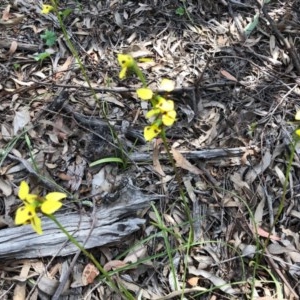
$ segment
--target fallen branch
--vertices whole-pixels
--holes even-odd
[[[225,81],[219,81],[221,82],[217,82],[209,84],[204,84],[198,87],[192,86],[191,86],[176,88],[172,91],[172,93],[176,93],[194,91],[197,87],[197,89],[202,90],[226,87],[230,86],[243,85],[243,84],[239,82]],[[75,85],[65,84],[50,82],[44,82],[35,80],[31,80],[40,86],[62,87],[63,88],[67,89],[82,90],[91,90],[91,88],[85,83],[81,85]],[[114,87],[110,88],[106,87],[93,87],[92,90],[96,92],[104,92],[120,94],[135,92],[136,92],[136,88],[118,87]],[[154,89],[153,92],[156,93],[163,93],[166,91],[162,89]]]
[[[24,43],[16,41],[17,43],[17,48],[23,51],[36,52],[39,50],[39,46],[37,45]],[[14,40],[9,40],[1,39],[0,42],[0,48],[10,49],[11,45],[13,41]]]
[[[93,217],[87,213],[79,212],[67,212],[55,215],[57,219],[65,228],[79,243],[84,244],[85,249],[89,249],[113,243],[120,243],[125,237],[138,230],[146,221],[136,215],[138,211],[150,205],[150,201],[160,198],[159,194],[151,196],[144,194],[139,190],[129,184],[120,193],[121,197],[110,205],[102,205],[97,208]],[[0,259],[9,259],[32,258],[50,256],[66,256],[74,253],[78,250],[77,247],[67,240],[66,236],[59,230],[55,223],[46,217],[42,217],[43,231],[43,235],[38,235],[32,230],[31,225],[27,225],[18,227],[1,229],[0,244]],[[92,232],[90,232],[92,222],[95,221],[95,226]],[[87,234],[90,234],[90,238],[86,241]]]
[[[208,149],[192,151],[179,151],[183,156],[188,159],[203,160],[211,160],[224,158],[237,157],[241,157],[247,153],[251,156],[250,151],[254,154],[258,153],[259,151],[258,147],[254,146],[250,146],[248,147],[227,148],[219,149]],[[135,162],[143,162],[147,161],[152,160],[152,152],[146,153],[133,153],[129,155],[130,159]],[[169,160],[167,153],[161,153],[159,158],[163,160]]]

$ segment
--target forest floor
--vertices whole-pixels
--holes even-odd
[[[41,14],[42,1],[22,0],[4,1],[0,3],[0,108],[1,114],[0,155],[0,299],[281,299],[299,299],[300,291],[300,183],[299,148],[293,148],[296,112],[300,109],[300,4],[299,0],[283,1],[236,1],[230,0],[184,1],[174,0],[117,1],[59,0],[59,10],[63,12],[64,33],[55,13]],[[148,121],[145,117],[149,103],[138,100],[135,90],[141,86],[134,74],[120,81],[117,53],[129,53],[136,59],[151,88],[158,91],[161,79],[168,78],[175,82],[175,89],[166,95],[175,102],[177,121],[166,131],[166,140],[176,164],[174,169],[160,138],[145,143],[142,132]],[[42,217],[44,236],[35,234],[30,225],[16,227],[14,223],[15,212],[20,205],[18,190],[21,181],[26,181],[33,193],[42,195],[55,191],[64,191],[69,196],[63,201],[63,211],[57,214],[69,231],[83,243],[110,275],[111,282],[97,272],[89,259],[68,246],[66,239],[58,240],[59,232],[49,225],[47,217]],[[86,219],[90,229],[99,206],[111,222],[104,233],[100,225],[81,235],[70,224],[71,217]],[[82,64],[82,68],[73,55],[75,50]],[[112,282],[118,290],[111,288]]]

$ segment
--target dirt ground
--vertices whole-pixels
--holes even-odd
[[[225,0],[205,1],[153,0],[139,1],[58,1],[59,10],[63,12],[64,32],[55,13],[41,14],[42,1],[24,0],[1,0],[0,7],[0,114],[1,121],[0,144],[0,299],[131,299],[122,292],[123,287],[136,299],[299,299],[300,255],[299,149],[291,147],[296,127],[295,114],[300,108],[300,40],[300,4],[299,0],[283,1]],[[175,80],[175,89],[167,95],[175,102],[177,121],[167,132],[167,141],[177,165],[176,174],[160,140],[145,142],[142,129],[147,125],[146,113],[149,108],[147,102],[138,100],[135,91],[141,85],[134,75],[120,81],[117,53],[128,53],[135,57],[153,90],[157,90],[162,77]],[[37,236],[29,225],[16,227],[14,223],[15,212],[21,203],[17,196],[21,180],[26,180],[34,193],[45,194],[52,191],[64,191],[69,195],[58,218],[97,259],[110,275],[120,292],[113,291],[101,275],[95,278],[97,272],[89,259],[72,247],[50,221],[43,218],[44,235]],[[90,164],[106,157],[109,163]],[[112,156],[124,163],[112,162]],[[295,154],[289,168],[291,153]]]

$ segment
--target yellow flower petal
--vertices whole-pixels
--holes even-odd
[[[162,119],[163,124],[167,126],[172,126],[176,119],[176,111],[172,110],[174,111],[170,111],[163,114]]]
[[[136,92],[139,98],[143,100],[148,100],[152,99],[153,95],[153,91],[151,89],[147,88],[140,88],[136,90]]]
[[[130,68],[134,66],[135,65],[135,61],[133,57],[131,55],[125,54],[118,54],[117,57],[119,63],[122,68],[127,67],[125,68]]]
[[[144,136],[146,141],[149,141],[156,137],[161,131],[161,130],[157,125],[153,124],[150,126],[146,126],[144,129]]]
[[[296,135],[300,137],[300,129],[298,129],[295,131]]]
[[[29,193],[29,187],[27,183],[28,182],[22,181],[20,184],[18,195],[19,198],[24,201],[28,195]]]
[[[52,193],[48,193],[45,197],[46,200],[49,201],[59,201],[67,197],[68,196],[64,193],[58,192],[50,192]]]
[[[51,11],[55,8],[54,7],[50,5],[47,5],[43,4],[42,7],[41,13],[44,14],[49,14],[50,12]]]
[[[161,84],[160,82],[160,86],[159,88],[168,92],[170,92],[174,90],[175,86],[175,82],[169,79],[162,79]]]
[[[58,210],[62,207],[62,203],[58,201],[54,201],[48,200],[42,204],[41,209],[42,212],[49,215],[54,213],[54,212]]]
[[[123,67],[120,72],[119,74],[119,78],[122,79],[124,79],[126,76],[127,71],[127,67]]]
[[[41,220],[36,214],[33,219],[32,217],[31,224],[33,229],[39,234],[43,234],[43,233],[41,225]]]
[[[165,100],[165,99],[161,97],[159,100],[158,104],[155,106],[158,108],[163,112],[173,111],[174,109],[174,102],[171,100]]]
[[[295,116],[295,120],[299,121],[300,119],[300,110],[298,111],[297,111]]]
[[[53,192],[48,194],[47,194],[45,198],[46,200],[41,206],[41,211],[46,214],[52,214],[56,211],[62,207],[62,203],[59,201],[67,197],[68,196],[64,193],[57,192]]]
[[[20,185],[19,192],[18,191],[18,196],[20,199],[28,204],[33,204],[37,198],[38,196],[33,194],[29,194],[29,187],[27,183],[28,182],[22,181]]]
[[[16,225],[26,224],[36,215],[35,208],[31,206],[27,205],[19,208],[18,209],[16,213],[15,222]]]

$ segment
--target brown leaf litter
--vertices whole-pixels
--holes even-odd
[[[96,101],[66,43],[55,15],[40,15],[42,1],[6,0],[0,3],[0,109],[1,113],[0,216],[1,299],[69,299],[73,293],[83,299],[121,299],[98,276],[88,259],[78,253],[70,264],[69,257],[77,251],[51,222],[43,219],[45,234],[38,238],[28,226],[15,227],[13,220],[18,205],[17,188],[22,179],[28,182],[35,193],[64,190],[70,193],[58,217],[112,274],[112,281],[126,288],[138,299],[250,299],[299,299],[300,255],[299,224],[299,148],[293,162],[283,211],[277,223],[273,225],[282,194],[293,131],[293,116],[299,108],[300,44],[298,37],[300,20],[299,1],[271,1],[261,6],[262,1],[103,1],[60,1],[61,8],[72,8],[71,14],[64,20],[69,36],[77,51],[100,103]],[[169,78],[175,81],[175,90],[168,96],[175,101],[178,119],[175,125],[167,131],[167,141],[172,149],[180,176],[176,177],[160,142],[146,144],[141,132],[147,121],[144,116],[148,108],[147,103],[138,101],[134,91],[140,85],[135,77],[119,80],[116,53],[131,53],[135,58],[148,57],[152,60],[139,63],[148,80],[150,88],[158,91],[161,78]],[[172,251],[170,260],[158,221],[150,205],[149,200],[156,200],[155,204],[169,233],[167,239]],[[185,209],[179,194],[179,184],[183,189],[193,220],[193,240],[187,251],[186,245],[191,231]],[[121,157],[128,164],[119,167],[112,164],[89,167],[92,161],[111,156]],[[46,29],[55,31],[58,42],[50,49],[45,45],[40,36]],[[47,50],[51,50],[51,57],[38,63],[33,57]],[[258,257],[260,266],[256,273],[252,260]],[[259,21],[252,30],[245,31],[255,20],[256,13]],[[269,239],[265,252],[261,253],[261,247]]]

